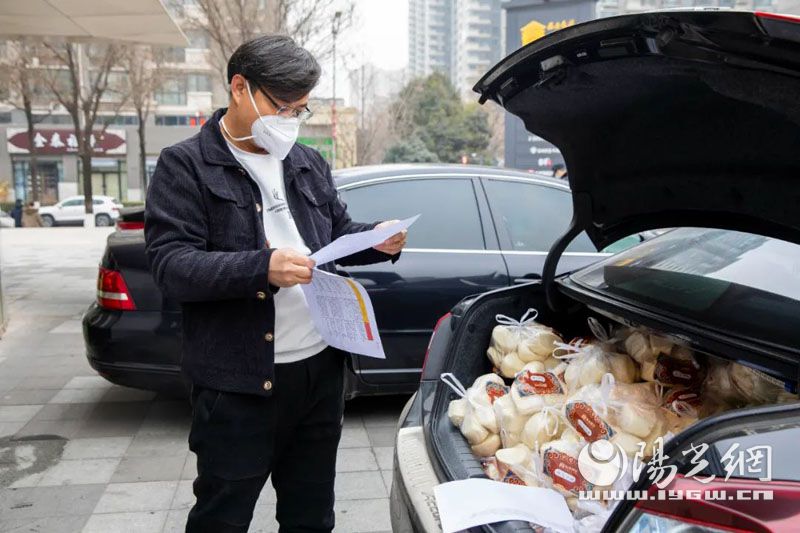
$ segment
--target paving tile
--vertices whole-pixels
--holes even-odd
[[[388,412],[390,413],[383,412],[373,413],[367,412],[362,415],[365,427],[369,429],[375,427],[387,427],[396,428],[399,417],[399,411],[397,412]]]
[[[16,438],[24,437],[45,436],[58,436],[64,439],[70,439],[76,435],[82,426],[82,421],[73,419],[59,420],[37,420],[34,418],[18,431]]]
[[[371,449],[367,447],[361,448],[341,448],[338,450],[337,457],[336,472],[349,472],[378,470],[378,466],[374,455]]]
[[[89,514],[84,516],[65,516],[15,519],[11,520],[5,520],[0,516],[0,531],[7,533],[69,533],[82,533],[83,528],[89,517]]]
[[[75,436],[79,438],[125,436],[134,435],[140,428],[148,407],[147,403],[137,402],[128,402],[124,403],[99,403],[87,418],[79,431]]]
[[[48,376],[44,377],[27,377],[20,380],[19,383],[13,388],[22,390],[27,389],[55,389],[59,390],[63,388],[66,383],[68,382],[69,378],[64,376]]]
[[[184,533],[189,512],[189,508],[185,508],[187,509],[172,510],[168,512],[165,524],[163,529],[163,533]]]
[[[44,472],[39,472],[30,474],[18,479],[9,485],[9,488],[28,488],[37,487],[40,483],[44,475]]]
[[[396,431],[394,427],[374,427],[372,428],[367,428],[370,445],[374,447],[385,447],[394,445],[396,436]]]
[[[74,439],[67,443],[62,456],[64,460],[88,459],[109,458],[119,458],[123,456],[130,445],[133,439],[132,437],[106,437],[104,438],[92,438]]]
[[[387,498],[379,499],[357,500],[340,500],[335,504],[336,522],[336,530],[351,533],[360,533],[382,531],[390,531],[392,528],[390,515],[389,502]]]
[[[96,403],[71,403],[69,404],[49,404],[44,406],[35,416],[32,420],[56,420],[79,419],[86,419],[96,407]]]
[[[26,422],[4,422],[0,424],[0,438],[14,435],[21,429],[25,426]]]
[[[70,460],[61,461],[47,470],[44,474],[39,485],[40,487],[49,486],[72,485],[82,485],[108,483],[120,461],[120,458],[112,459],[92,459]]]
[[[185,461],[185,456],[158,456],[154,457],[127,457],[123,458],[110,481],[114,483],[131,482],[154,481],[170,481],[179,480],[182,472]]]
[[[190,509],[194,504],[196,500],[193,490],[193,481],[183,480],[178,483],[177,489],[170,508],[179,510]]]
[[[369,438],[366,429],[362,427],[353,427],[349,428],[344,428],[342,434],[339,445],[339,448],[366,447],[370,446]]]
[[[178,481],[155,481],[153,482],[118,483],[109,484],[97,505],[94,513],[120,513],[150,511],[169,510],[175,494]]]
[[[156,392],[115,386],[107,390],[107,391],[100,401],[107,402],[126,402],[149,401],[153,400],[156,396]]]
[[[187,435],[173,436],[165,435],[161,436],[143,435],[139,433],[135,437],[132,442],[125,455],[129,457],[175,456],[179,456],[184,457],[189,449]]]
[[[381,474],[386,488],[388,493],[390,494],[393,481],[393,470],[381,470]]]
[[[7,520],[63,516],[87,516],[91,514],[105,489],[105,485],[78,485],[66,487],[43,487],[0,490],[0,518]]]
[[[82,334],[82,325],[80,320],[66,320],[60,324],[56,327],[50,330],[49,333],[54,334]]]
[[[31,389],[21,390],[15,389],[5,393],[0,396],[0,405],[38,405],[48,403],[59,391],[52,389]]]
[[[156,400],[150,404],[150,408],[140,429],[138,434],[145,435],[180,435],[185,437],[188,434],[191,422],[191,408],[188,401],[183,400],[175,401],[160,401]]]
[[[197,476],[196,459],[196,455],[190,451],[186,458],[185,464],[181,474],[181,480],[194,480]]]
[[[152,511],[150,512],[134,512],[99,514],[91,515],[82,532],[83,533],[161,533],[167,518],[167,511]]]
[[[372,499],[379,497],[389,497],[381,475],[377,470],[370,472],[360,472],[340,473],[336,475],[335,490],[337,500]]]
[[[266,503],[259,500],[254,511],[254,515],[249,530],[250,533],[277,533],[279,526],[275,516],[276,514],[276,505],[273,503]]]
[[[393,460],[394,448],[390,446],[391,447],[374,447],[373,450],[375,454],[377,460],[378,466],[381,470],[391,470],[393,467]]]
[[[57,392],[48,402],[57,404],[64,403],[96,403],[102,400],[108,389],[92,388],[65,388]]]

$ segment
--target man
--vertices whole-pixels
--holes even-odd
[[[314,327],[300,285],[311,282],[314,262],[307,256],[342,235],[371,229],[377,225],[352,222],[337,194],[329,167],[317,151],[295,143],[300,123],[309,118],[308,99],[320,76],[320,67],[311,54],[284,36],[262,36],[246,43],[233,53],[228,64],[229,108],[217,110],[198,135],[163,150],[148,192],[145,217],[146,251],[154,277],[166,296],[182,303],[183,313],[182,369],[192,384],[193,421],[189,438],[190,449],[197,454],[196,502],[189,514],[186,532],[246,532],[257,500],[269,475],[277,493],[277,517],[281,532],[331,531],[334,525],[334,482],[336,453],[342,427],[344,353],[326,345]],[[340,260],[341,264],[364,264],[396,259],[405,243],[405,231],[377,247]],[[334,273],[333,264],[315,266]]]

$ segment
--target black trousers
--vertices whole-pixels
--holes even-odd
[[[195,386],[192,390],[193,419],[189,440],[190,449],[197,454],[198,475],[193,485],[196,502],[189,515],[185,533],[232,533],[247,532],[261,490],[270,475],[277,495],[277,517],[281,533],[330,532],[334,526],[334,486],[336,455],[341,434],[344,403],[343,394],[344,353],[330,347],[319,354],[300,362],[276,365],[273,394],[270,398],[225,392]]]

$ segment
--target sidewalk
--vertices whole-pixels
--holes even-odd
[[[1,230],[2,275],[10,326],[0,342],[0,532],[25,531],[48,533],[181,532],[193,500],[191,482],[195,474],[195,459],[186,445],[191,412],[187,401],[112,385],[96,375],[85,361],[80,321],[81,315],[94,296],[98,263],[109,229],[45,228]],[[348,404],[337,468],[336,530],[349,533],[390,530],[388,498],[391,476],[394,424],[405,399],[401,398],[361,399]],[[275,532],[275,496],[269,482],[258,504],[250,532]]]

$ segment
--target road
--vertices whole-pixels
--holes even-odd
[[[0,342],[0,532],[82,533],[140,533],[183,532],[187,513],[193,502],[192,481],[196,472],[194,455],[188,451],[187,438],[191,412],[187,401],[113,385],[96,375],[86,362],[80,326],[81,315],[94,297],[97,268],[109,230],[101,228],[33,228],[0,230],[2,277],[8,326]],[[405,398],[360,399],[348,403],[337,465],[336,531],[351,533],[390,530],[388,499],[394,426]],[[268,482],[257,506],[250,532],[275,532],[275,494]]]

